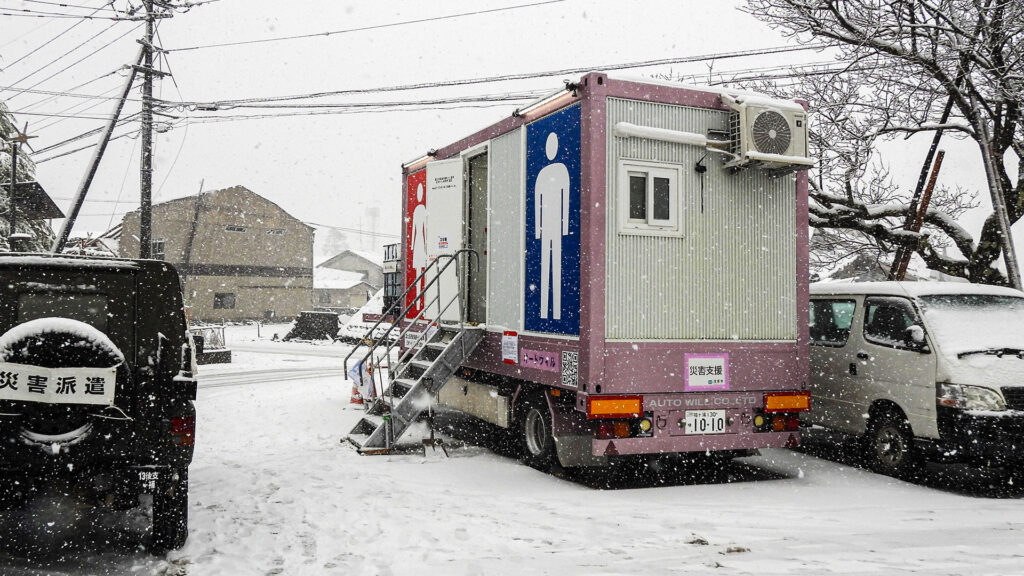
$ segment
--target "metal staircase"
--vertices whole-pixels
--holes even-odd
[[[346,437],[362,454],[382,454],[390,452],[399,438],[426,413],[430,412],[438,393],[483,338],[483,326],[466,326],[461,284],[457,282],[456,294],[447,298],[441,294],[440,279],[451,266],[455,266],[454,272],[459,279],[460,261],[476,255],[471,250],[461,250],[452,255],[440,256],[425,269],[367,333],[363,340],[368,349],[356,365],[367,366],[374,387],[379,384],[384,393],[371,401],[366,412]],[[427,278],[420,294],[431,295],[416,299],[423,302],[422,310],[414,317],[406,318],[417,302],[405,306],[406,295],[420,285]],[[459,320],[453,321],[440,320],[453,305],[457,307]],[[389,316],[395,320],[384,332],[379,331],[380,324]],[[355,348],[345,359],[345,375],[349,379],[349,361],[359,348]],[[405,350],[392,364],[392,358],[400,343],[405,343]],[[387,372],[387,384],[383,383],[381,375],[385,368]],[[429,310],[434,313],[432,319],[425,317]]]

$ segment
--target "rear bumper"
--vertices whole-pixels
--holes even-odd
[[[607,464],[608,457],[632,455],[733,451],[780,447],[796,447],[801,443],[799,430],[775,431],[757,431],[754,423],[757,416],[762,413],[765,391],[710,394],[644,395],[644,416],[650,419],[653,426],[651,435],[606,439],[596,439],[593,424],[598,420],[588,420],[585,414],[568,403],[552,403],[555,442],[559,460],[563,466],[573,467],[602,466]],[[684,423],[687,410],[721,410],[728,422],[726,432],[717,434],[688,434]]]
[[[683,453],[688,452],[744,450],[748,449],[782,447],[799,447],[800,435],[798,431],[790,432],[774,432],[739,434],[731,434],[626,438],[606,440],[593,439],[591,445],[593,456],[603,456],[638,454]]]

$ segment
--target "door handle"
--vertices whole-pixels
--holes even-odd
[[[864,352],[857,352],[856,357],[860,360],[870,360],[870,356],[868,353]]]

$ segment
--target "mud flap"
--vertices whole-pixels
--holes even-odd
[[[597,456],[593,454],[593,432],[585,416],[572,406],[553,401],[549,395],[547,398],[552,417],[552,433],[558,460],[563,467],[603,467],[608,465],[608,458],[604,456]]]

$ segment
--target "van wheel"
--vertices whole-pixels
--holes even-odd
[[[159,489],[153,496],[152,544],[155,551],[159,552],[178,549],[184,545],[188,535],[188,473],[187,468],[167,473],[171,476],[166,482],[162,482]]]
[[[889,413],[883,413],[872,418],[869,424],[865,440],[865,454],[868,466],[876,472],[898,478],[908,478],[916,469],[918,460],[909,424],[903,417]]]
[[[521,444],[521,460],[526,464],[536,469],[546,472],[551,470],[555,460],[551,413],[545,398],[541,395],[536,395],[527,399],[519,425]]]

